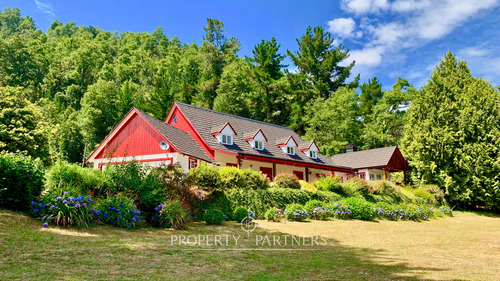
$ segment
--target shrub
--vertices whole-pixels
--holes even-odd
[[[232,216],[233,220],[237,221],[238,222],[242,222],[243,219],[247,217],[249,217],[249,213],[248,209],[242,206],[238,206],[234,211]]]
[[[340,177],[334,176],[328,176],[326,177],[321,177],[316,179],[313,183],[314,186],[319,190],[326,191],[330,191],[340,193],[342,193],[342,182]]]
[[[87,194],[91,194],[96,197],[98,196],[105,195],[108,191],[110,184],[109,179],[102,171],[91,168],[85,168],[75,164],[70,164],[61,162],[63,163],[58,163],[49,169],[46,174],[46,189],[60,188],[65,189],[70,188],[75,191],[75,187],[78,193]]]
[[[362,179],[355,177],[357,178],[352,178],[346,181],[342,186],[343,193],[349,197],[362,197],[359,195],[365,195],[369,194],[370,190],[370,188],[366,180]]]
[[[53,190],[53,192],[42,197],[39,201],[39,203],[35,201],[31,202],[33,215],[40,218],[44,223],[44,228],[50,224],[65,226],[70,226],[74,225],[81,226],[87,226],[93,222],[93,215],[91,207],[93,203],[92,198],[81,195],[75,195],[78,194],[71,191],[59,191],[58,193]]]
[[[99,203],[95,206],[95,210],[96,217],[100,222],[111,225],[124,228],[131,228],[135,227],[140,223],[141,219],[141,213],[134,204],[132,199],[131,199],[120,193],[109,197],[104,200],[99,201]]]
[[[218,190],[221,190],[222,183],[220,174],[216,169],[209,167],[205,165],[200,165],[195,168],[189,170],[189,177],[192,183],[199,188],[211,193]]]
[[[248,187],[248,184],[243,173],[239,168],[233,167],[224,167],[219,169],[219,171],[223,189],[236,188],[244,188]]]
[[[389,174],[390,178],[391,181],[395,183],[402,184],[404,184],[404,172],[394,172]]]
[[[318,190],[315,186],[312,185],[305,181],[301,180],[299,180],[301,187],[300,189],[303,190],[307,191],[313,194],[316,194]]]
[[[225,219],[225,215],[220,210],[216,209],[207,209],[203,217],[203,219],[206,223],[208,225],[221,225]]]
[[[375,218],[376,214],[373,205],[365,200],[361,198],[347,198],[341,201],[344,205],[346,205],[352,213],[352,218],[356,219],[367,220],[371,220]]]
[[[37,196],[39,196],[43,188],[44,178],[40,162],[34,160],[29,157],[23,156],[19,154],[1,153],[0,156],[0,207],[16,210],[29,210],[30,206],[30,202],[35,200]]]
[[[290,221],[301,221],[305,220],[309,217],[309,213],[307,213],[302,205],[294,203],[286,206],[284,213],[286,219]]]
[[[423,189],[415,189],[414,191],[413,189],[413,194],[418,197],[422,198],[427,204],[433,204],[433,205],[437,204],[436,197],[435,199],[434,195],[427,191]]]
[[[333,204],[329,204],[327,207],[330,211],[331,215],[338,219],[348,219],[352,218],[352,212],[346,205],[339,203],[332,203]]]
[[[265,219],[269,221],[277,222],[281,222],[285,217],[283,212],[282,209],[278,209],[272,208],[265,213]]]
[[[425,190],[428,192],[432,194],[438,203],[442,203],[444,200],[444,191],[441,189],[436,185],[426,185],[419,188]]]
[[[177,229],[184,229],[189,215],[185,207],[181,201],[175,199],[159,205],[155,209],[155,213],[152,225],[158,227],[165,227]]]
[[[310,200],[312,201],[308,201],[304,206],[304,210],[305,209],[307,213],[309,213],[311,218],[313,219],[320,220],[325,220],[329,218],[331,213],[330,209],[327,208],[325,203],[321,201],[317,200]]]
[[[254,171],[250,169],[244,169],[242,171],[248,187],[257,190],[262,189],[266,189],[270,188],[270,184],[268,179],[260,172]]]
[[[278,175],[274,178],[274,182],[276,183],[279,188],[284,188],[299,189],[301,188],[300,183],[298,179],[295,175],[283,173]]]
[[[373,182],[371,183],[372,193],[377,194],[393,197],[397,196],[399,192],[399,188],[393,183],[389,181],[376,181],[378,182]]]

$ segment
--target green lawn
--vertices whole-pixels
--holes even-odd
[[[0,280],[16,279],[23,280],[141,280],[183,279],[218,280],[222,279],[279,280],[296,279],[399,280],[500,280],[500,217],[473,213],[457,213],[453,216],[419,223],[383,221],[374,222],[352,221],[326,221],[275,223],[260,221],[257,229],[248,236],[236,223],[227,223],[222,226],[209,226],[199,223],[191,223],[188,230],[180,231],[147,228],[129,231],[101,226],[81,229],[51,227],[43,230],[40,222],[19,213],[0,210]],[[231,238],[228,245],[207,246],[171,245],[172,235],[241,235],[237,245]],[[291,235],[306,237],[317,234],[327,240],[327,246],[319,239],[319,245],[310,246],[284,245],[283,239]],[[256,237],[280,237],[282,246],[255,246]]]

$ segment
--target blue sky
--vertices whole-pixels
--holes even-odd
[[[184,43],[201,42],[207,17],[216,18],[223,22],[228,35],[238,38],[242,44],[239,56],[250,55],[254,45],[265,39],[275,37],[281,45],[281,52],[285,53],[287,49],[297,51],[296,39],[303,35],[307,26],[321,26],[333,33],[336,43],[341,43],[352,52],[350,59],[356,59],[355,74],[360,73],[362,82],[374,76],[378,77],[388,90],[398,77],[406,78],[417,87],[425,84],[435,66],[448,50],[467,62],[474,76],[485,78],[496,85],[500,85],[500,0],[384,0],[302,1],[296,0],[280,1],[268,0],[236,1],[232,0],[152,1],[124,0],[118,1],[20,0],[0,0],[1,8],[19,7],[23,15],[28,15],[35,19],[37,27],[45,32],[54,18],[64,23],[72,21],[79,25],[96,26],[109,31],[151,32],[161,25],[168,37],[177,36]]]

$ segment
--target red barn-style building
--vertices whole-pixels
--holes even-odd
[[[259,171],[272,180],[279,173],[295,174],[298,178],[310,182],[317,177],[328,175],[336,175],[344,179],[353,175],[361,175],[348,161],[336,161],[335,157],[329,158],[321,154],[314,141],[305,142],[292,130],[285,127],[223,113],[186,104],[175,102],[169,112],[164,122],[148,115],[137,108],[133,108],[120,122],[86,160],[86,163],[93,163],[95,169],[100,169],[106,165],[132,161],[143,162],[153,166],[177,163],[186,171],[197,166],[201,162],[213,163],[221,167],[231,166]],[[398,149],[391,165],[404,165],[390,168],[405,170],[408,166]]]

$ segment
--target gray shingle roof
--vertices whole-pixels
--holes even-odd
[[[169,141],[183,154],[189,156],[200,159],[207,162],[213,162],[213,161],[192,137],[189,133],[169,125],[149,115],[136,108],[135,108],[139,114],[140,114],[152,125]]]
[[[331,159],[323,155],[319,154],[317,159],[312,159],[302,152],[297,149],[295,155],[289,155],[283,152],[281,148],[277,146],[277,140],[286,139],[292,136],[300,147],[305,142],[292,130],[286,127],[249,119],[219,112],[198,107],[178,102],[176,104],[189,120],[208,145],[214,149],[246,155],[292,161],[348,169],[346,166],[339,165],[335,165]],[[234,145],[222,145],[215,137],[211,135],[212,127],[219,126],[224,123],[229,122],[238,135],[233,138]],[[245,133],[254,132],[261,129],[268,141],[264,145],[264,150],[255,150],[249,143],[244,140]]]
[[[389,162],[397,147],[398,146],[393,146],[389,147],[386,147],[346,153],[334,155],[331,158],[334,164],[344,166],[350,167],[353,169],[357,169],[373,167],[377,167],[386,166]]]

